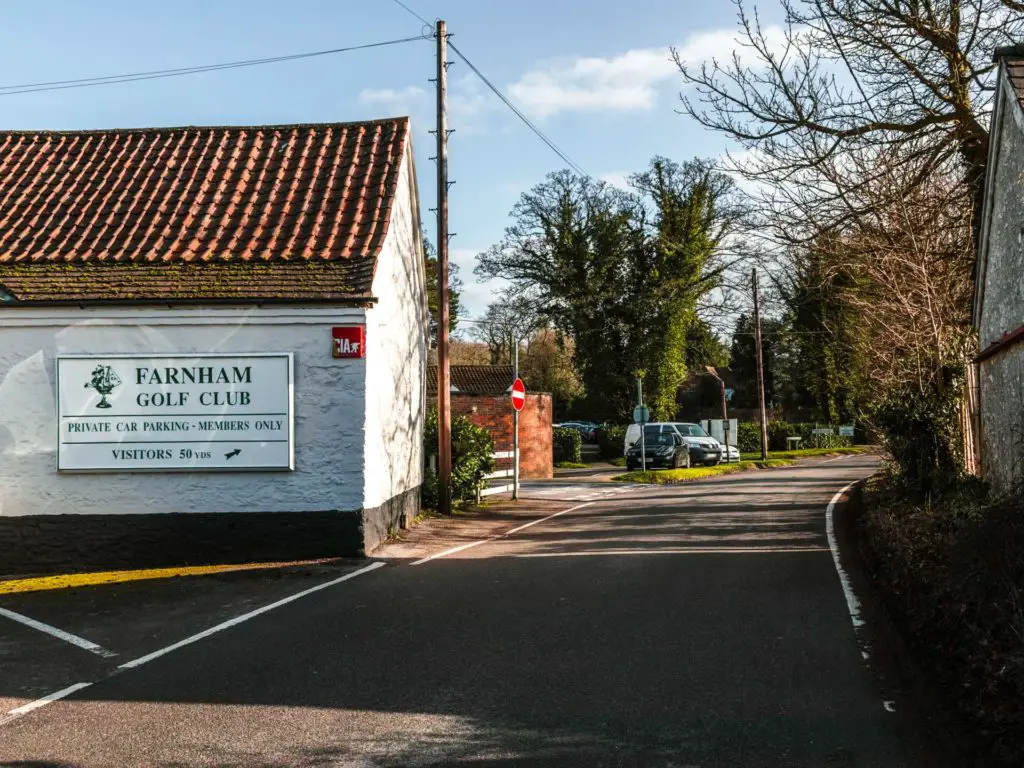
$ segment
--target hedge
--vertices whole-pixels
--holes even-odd
[[[598,444],[600,457],[607,460],[623,457],[624,453],[624,444],[626,431],[627,427],[624,425],[620,426],[616,425],[606,425],[598,428],[596,438]]]
[[[838,435],[838,426],[833,425],[834,435],[813,435],[813,429],[828,426],[814,423],[790,423],[779,420],[768,422],[768,447],[770,451],[788,450],[787,437],[798,436],[802,438],[800,448],[832,448],[852,446],[854,442],[852,438]],[[760,425],[755,422],[745,422],[738,425],[738,447],[741,453],[751,453],[760,451]]]
[[[452,419],[452,501],[473,501],[485,475],[493,471],[495,466],[493,441],[486,429],[473,425],[465,416],[457,416]],[[439,485],[437,474],[428,469],[425,473],[421,496],[423,508],[438,509]],[[427,415],[424,433],[425,455],[436,455],[438,440],[438,418],[436,409],[432,408]]]
[[[553,459],[556,464],[564,462],[577,463],[582,463],[582,437],[578,430],[570,428],[554,428],[553,433]]]

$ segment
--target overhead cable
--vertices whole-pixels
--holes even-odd
[[[433,28],[434,25],[418,13],[412,9],[401,0],[394,0],[395,3],[410,14],[416,18],[428,27]]]
[[[0,86],[0,96],[106,85],[172,77],[291,61],[388,46],[429,39],[428,36],[420,35],[400,39],[294,54],[188,67],[85,78],[4,86]]]
[[[590,177],[589,173],[576,163],[548,137],[506,96],[453,44],[449,42],[449,46],[459,57],[502,102],[528,127],[560,158],[573,170],[578,174],[585,177]]]

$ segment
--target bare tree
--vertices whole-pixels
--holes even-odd
[[[532,332],[543,325],[537,300],[529,293],[509,288],[501,292],[496,301],[490,304],[483,318],[466,322],[470,326],[469,335],[474,339],[485,344],[490,352],[491,364],[511,363],[512,359],[513,342],[521,342],[528,338]]]
[[[993,48],[1019,40],[1024,32],[1024,4],[1012,0],[781,0],[786,19],[783,30],[763,26],[757,12],[737,0],[741,49],[727,61],[714,60],[695,68],[674,54],[685,81],[696,88],[696,96],[682,95],[684,111],[703,125],[731,136],[749,151],[734,159],[733,169],[759,184],[771,214],[787,211],[795,195],[805,213],[813,206],[813,226],[773,228],[785,240],[807,242],[828,225],[839,224],[888,204],[874,194],[852,195],[846,170],[850,152],[883,151],[915,172],[905,180],[912,186],[923,185],[935,172],[958,173],[970,185],[974,207],[980,200],[988,146],[988,125],[993,87]],[[858,175],[857,183],[870,185],[881,179],[871,173]]]
[[[963,362],[973,343],[969,311],[972,268],[970,190],[958,179],[933,173],[927,186],[916,184],[918,170],[911,161],[885,163],[882,157],[848,171],[850,176],[862,178],[851,201],[871,210],[850,225],[815,240],[816,258],[826,267],[822,278],[826,280],[842,275],[845,288],[838,299],[854,309],[859,332],[851,335],[865,378],[882,391],[910,385],[922,394],[932,387],[943,388],[943,368]]]

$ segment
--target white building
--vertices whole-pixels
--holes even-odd
[[[83,568],[362,554],[418,511],[421,480],[427,317],[418,197],[408,119],[364,123],[68,132],[0,133],[0,541],[0,574],[67,566]]]

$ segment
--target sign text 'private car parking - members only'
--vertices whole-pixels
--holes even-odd
[[[293,362],[290,353],[260,354],[175,356],[155,355],[68,355],[57,358],[58,404],[58,471],[138,471],[293,470]]]

